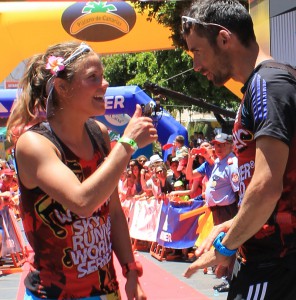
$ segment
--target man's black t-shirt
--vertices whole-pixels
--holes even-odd
[[[280,140],[289,146],[289,155],[287,164],[283,179],[283,192],[273,213],[261,230],[245,243],[240,249],[240,254],[248,260],[261,260],[281,257],[296,251],[296,154],[296,79],[288,72],[281,69],[264,67],[264,63],[256,68],[243,88],[244,97],[237,115],[234,127],[234,141],[235,151],[238,158],[240,181],[240,203],[243,199],[245,191],[249,184],[255,168],[255,161],[256,139],[262,136],[269,136]]]

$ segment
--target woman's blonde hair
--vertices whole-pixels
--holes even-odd
[[[45,114],[47,98],[48,98],[48,90],[47,86],[48,82],[53,76],[49,69],[46,68],[47,63],[50,56],[62,57],[65,61],[68,59],[67,66],[55,76],[71,82],[77,68],[77,62],[81,57],[85,57],[90,51],[81,52],[79,56],[75,56],[75,59],[71,60],[71,56],[81,44],[75,41],[71,41],[50,46],[44,54],[38,54],[33,56],[28,60],[25,71],[19,83],[17,97],[7,123],[7,138],[14,143],[24,130],[26,126],[33,125],[41,120],[46,118]],[[59,104],[54,88],[51,97],[53,107],[57,108]]]

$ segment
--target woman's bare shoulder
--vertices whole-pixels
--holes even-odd
[[[56,149],[55,145],[47,138],[44,136],[36,132],[30,131],[25,131],[19,138],[16,144],[16,154],[21,154],[27,156],[36,156],[36,154],[44,154],[44,152],[49,152]]]

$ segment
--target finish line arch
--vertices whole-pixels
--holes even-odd
[[[88,43],[98,54],[128,53],[169,49],[174,49],[171,37],[171,31],[153,19],[148,21],[148,12],[142,14],[136,11],[129,1],[64,2],[60,1],[50,2],[23,2],[0,2],[0,37],[2,44],[0,51],[0,83],[16,68],[19,63],[37,53],[43,53],[50,45],[66,41],[74,40]]]

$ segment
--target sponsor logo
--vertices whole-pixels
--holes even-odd
[[[80,40],[92,42],[101,42],[113,40],[121,37],[129,33],[135,25],[136,19],[136,15],[133,8],[130,4],[123,2],[91,1],[89,2],[78,2],[68,7],[63,13],[61,23],[66,32],[72,36]]]
[[[245,129],[241,128],[239,129],[234,131],[233,136],[233,141],[234,147],[238,150],[247,147],[247,143],[253,141],[254,138],[252,133]]]
[[[123,126],[127,124],[129,122],[130,118],[128,115],[124,114],[118,114],[116,115],[105,115],[105,119],[111,124],[115,126]]]

